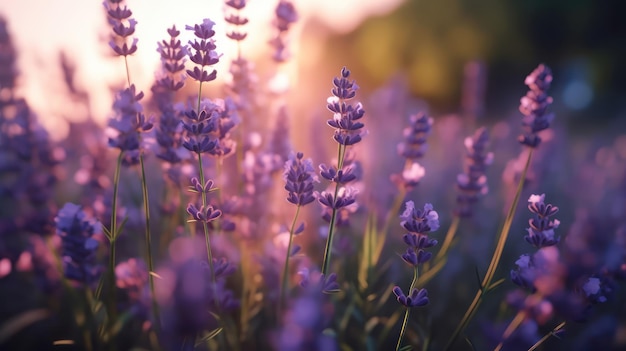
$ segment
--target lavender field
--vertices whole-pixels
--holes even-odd
[[[35,57],[28,67],[17,44],[24,23],[0,12],[0,350],[181,350],[318,350],[322,351],[437,350],[626,350],[626,122],[592,111],[576,123],[567,118],[587,112],[594,96],[589,84],[573,79],[578,71],[552,56],[525,66],[521,76],[478,58],[456,65],[459,93],[439,94],[446,87],[434,64],[385,75],[371,67],[398,64],[390,48],[398,45],[392,30],[374,32],[367,55],[351,55],[351,37],[358,47],[366,27],[328,41],[326,47],[313,39],[323,25],[309,13],[334,10],[328,1],[316,7],[305,1],[220,0],[220,12],[184,11],[198,18],[190,23],[169,21],[158,8],[148,9],[140,1],[106,0],[98,13],[104,24],[93,42],[66,41],[75,51],[59,50],[56,57]],[[144,40],[141,19],[151,17],[158,26],[158,41]],[[341,23],[356,29],[357,9]],[[415,60],[421,64],[434,56],[420,53]],[[158,63],[154,72],[144,73],[150,62]],[[261,8],[271,16],[262,23]]]

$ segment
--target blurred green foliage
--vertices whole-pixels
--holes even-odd
[[[623,108],[622,96],[626,90],[623,83],[626,79],[626,67],[621,63],[626,61],[626,22],[621,18],[626,11],[626,1],[566,0],[441,0],[437,1],[409,0],[391,14],[369,19],[354,32],[331,39],[329,45],[350,59],[348,64],[360,73],[360,81],[366,87],[380,86],[392,75],[400,72],[408,77],[411,93],[427,100],[438,110],[449,110],[458,107],[461,91],[464,64],[471,60],[480,60],[486,63],[488,70],[488,99],[497,100],[507,94],[522,95],[525,89],[518,80],[539,63],[544,62],[555,70],[555,94],[565,86],[571,77],[584,75],[594,93],[594,99],[587,109],[602,107],[605,119]]]

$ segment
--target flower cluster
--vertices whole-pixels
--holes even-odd
[[[401,216],[401,226],[408,231],[403,237],[403,240],[408,247],[402,258],[405,262],[413,267],[416,272],[418,266],[430,260],[433,254],[424,250],[434,246],[439,242],[428,237],[428,233],[439,229],[439,217],[437,212],[433,210],[433,205],[426,203],[422,210],[415,208],[414,201],[407,201],[405,210]],[[429,302],[426,288],[419,289],[415,288],[417,272],[410,287],[408,295],[405,295],[399,286],[394,287],[393,291],[396,296],[399,303],[407,307],[413,307],[424,306]]]
[[[56,219],[57,235],[61,236],[62,244],[62,254],[65,276],[69,279],[88,285],[96,281],[100,272],[99,268],[95,262],[95,254],[99,244],[92,236],[100,230],[100,224],[95,221],[88,219],[86,215],[82,210],[81,206],[71,203],[66,203],[59,211]]]
[[[115,53],[119,56],[126,56],[131,55],[137,51],[138,38],[133,38],[129,47],[128,38],[134,34],[137,21],[131,17],[133,12],[126,6],[122,6],[122,0],[109,0],[103,3],[108,16],[108,22],[112,27],[114,34],[109,44]]]
[[[424,155],[428,148],[427,138],[432,132],[433,119],[422,112],[410,116],[410,125],[403,130],[405,140],[397,145],[397,151],[399,155],[406,159],[404,168],[401,174],[395,174],[391,176],[391,180],[398,188],[408,192],[414,189],[425,175],[425,170],[418,162]]]
[[[297,153],[294,157],[290,158],[285,164],[284,178],[286,183],[285,188],[288,192],[287,200],[291,203],[301,207],[314,201],[313,191],[315,182],[318,182],[317,178],[314,174],[314,168],[310,159],[303,160],[303,153]]]
[[[349,81],[350,71],[344,67],[341,71],[341,76],[333,79],[334,88],[331,90],[333,95],[328,98],[327,108],[334,114],[333,119],[328,120],[326,124],[335,129],[334,140],[341,145],[347,146],[356,144],[362,140],[363,133],[361,130],[365,125],[359,121],[365,114],[361,103],[353,104],[347,102],[355,97],[356,93],[359,88],[356,84],[354,80]]]
[[[124,165],[130,165],[138,164],[139,160],[141,137],[141,133],[148,131],[153,128],[153,122],[151,118],[147,120],[143,112],[143,108],[139,101],[144,97],[143,92],[136,93],[135,85],[131,85],[130,87],[123,90],[118,94],[114,103],[113,108],[116,114],[109,122],[109,126],[113,128],[117,133],[117,135],[109,138],[109,146],[120,149],[124,154]]]
[[[156,86],[173,92],[179,90],[184,86],[185,76],[183,73],[184,69],[185,57],[188,55],[186,47],[182,45],[178,37],[180,35],[180,31],[176,29],[176,25],[166,30],[170,37],[169,41],[163,40],[157,43],[157,51],[160,55],[164,76],[156,81]]]
[[[458,216],[465,217],[471,216],[473,213],[472,205],[479,200],[480,197],[486,195],[488,191],[487,178],[485,173],[488,166],[492,164],[493,160],[493,153],[487,151],[489,136],[487,129],[483,127],[477,130],[473,136],[465,139],[466,157],[464,169],[464,173],[457,175],[457,188],[460,192],[457,196],[457,207],[455,212]]]
[[[219,55],[215,52],[216,46],[213,37],[216,34],[212,27],[216,24],[209,19],[204,19],[202,24],[196,24],[193,26],[186,26],[186,30],[192,30],[197,39],[189,41],[189,45],[193,50],[188,53],[190,60],[197,65],[191,70],[186,71],[189,77],[200,82],[208,82],[217,78],[217,71],[214,69],[210,72],[204,67],[216,65],[219,61]]]
[[[277,30],[277,34],[270,42],[271,46],[273,46],[275,50],[273,57],[274,60],[278,62],[284,62],[291,56],[287,50],[287,33],[290,26],[298,20],[298,14],[292,2],[288,0],[280,0],[275,10],[275,16],[274,25]]]
[[[239,28],[244,25],[248,23],[248,19],[240,15],[240,11],[245,8],[246,4],[246,0],[226,0],[226,5],[237,12],[236,14],[230,13],[225,18],[226,22],[237,28],[232,30],[231,32],[227,33],[227,37],[231,39],[239,42],[245,39],[248,34],[240,31]]]
[[[522,124],[524,128],[524,133],[518,138],[521,144],[534,148],[540,145],[541,139],[537,133],[548,128],[554,118],[554,114],[546,114],[547,108],[552,104],[553,100],[547,93],[553,78],[550,68],[546,65],[540,64],[530,75],[526,77],[525,83],[530,89],[525,96],[521,98],[519,110],[524,116],[522,120]]]

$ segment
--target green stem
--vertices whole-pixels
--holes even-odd
[[[494,254],[492,258],[486,274],[482,281],[480,289],[477,292],[474,299],[465,314],[462,320],[455,330],[444,350],[449,350],[459,336],[467,326],[477,311],[485,293],[489,291],[491,287],[492,280],[502,255],[504,248],[521,194],[525,180],[527,172],[529,168],[532,156],[533,149],[530,149],[526,163],[524,168],[512,203],[510,207],[498,240]]]
[[[153,274],[154,270],[151,241],[150,218],[149,202],[147,185],[144,162],[143,153],[140,154],[141,181],[143,197],[146,228],[145,233],[145,237],[147,252],[147,260],[149,271],[149,283],[151,291],[151,298],[153,314],[154,314],[155,324],[157,332],[161,330],[161,324],[158,304],[156,300]]]
[[[566,323],[567,322],[563,321],[547,334],[545,335],[536,343],[530,348],[529,347],[528,351],[534,351],[538,348],[548,339],[552,336],[556,336],[556,333],[565,327]]]
[[[322,267],[322,275],[327,276],[330,263],[331,254],[332,248],[332,244],[335,232],[335,225],[337,214],[337,209],[333,208],[329,225],[329,230],[325,248],[324,257]],[[338,170],[342,170],[345,154],[346,146],[339,143],[338,152]],[[335,187],[333,200],[336,201],[340,188],[340,184],[336,183]]]
[[[454,238],[459,226],[460,220],[460,216],[455,216],[447,232],[443,243],[439,251],[434,260],[436,262],[444,258],[450,248]]]
[[[212,283],[215,295],[213,296],[217,296],[216,283],[216,279],[214,273],[213,259],[211,246],[208,227],[208,223],[206,221],[202,221],[203,223],[203,228],[207,253],[208,262],[210,270]],[[200,183],[203,187],[205,183],[205,177],[203,169],[203,164],[202,160],[201,153],[197,153],[198,157],[199,170],[200,176]],[[207,203],[207,194],[204,190],[202,193],[202,203],[203,209],[206,209]],[[216,307],[220,308],[219,307],[216,299]]]
[[[406,331],[406,327],[407,327],[410,314],[410,307],[407,306],[406,309],[404,318],[403,322],[395,350],[397,351],[399,350],[401,346],[402,340]],[[414,272],[412,281],[408,291],[407,290],[407,295],[410,295],[412,290],[414,289],[417,282],[419,278],[418,269],[417,265],[414,268]]]
[[[289,260],[292,248],[295,228],[296,222],[302,205],[298,205],[290,228],[289,237],[289,241],[287,249],[286,258],[283,271],[281,288],[280,295],[280,299],[279,299],[281,306],[285,305],[288,294],[289,284]]]
[[[109,302],[107,306],[108,315],[111,325],[113,325],[116,317],[116,289],[115,266],[115,254],[116,256],[115,244],[119,233],[117,233],[117,198],[119,187],[120,174],[123,156],[123,151],[120,151],[117,161],[114,177],[113,186],[113,193],[111,215],[110,235],[109,240],[110,240],[109,263],[108,276],[109,274],[109,290],[110,288]]]

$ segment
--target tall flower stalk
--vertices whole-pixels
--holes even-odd
[[[327,108],[334,114],[333,119],[328,120],[326,124],[335,129],[333,139],[338,143],[337,160],[337,167],[320,166],[322,179],[323,178],[335,183],[334,191],[330,193],[325,191],[318,195],[318,201],[331,211],[329,227],[322,268],[322,274],[327,277],[329,268],[333,241],[335,233],[335,225],[337,218],[337,214],[339,210],[356,202],[354,189],[344,186],[356,178],[351,167],[344,168],[344,164],[347,147],[362,141],[364,123],[358,121],[366,114],[360,103],[353,104],[349,101],[354,98],[359,87],[354,80],[349,81],[350,71],[344,67],[341,71],[341,76],[334,78],[333,83],[332,96],[328,98]]]
[[[396,351],[400,350],[409,320],[411,308],[416,307],[425,306],[429,302],[427,289],[416,289],[419,277],[419,265],[426,263],[431,259],[433,254],[424,250],[430,248],[437,244],[437,240],[428,238],[428,233],[439,229],[439,217],[431,204],[425,204],[423,210],[416,209],[412,200],[405,203],[406,209],[400,217],[402,220],[401,224],[404,229],[408,231],[403,237],[404,242],[408,245],[406,252],[402,255],[402,259],[413,268],[413,277],[406,296],[398,285],[394,287],[393,291],[399,303],[405,307],[405,313],[401,329],[396,346]]]
[[[117,128],[121,136],[130,131],[131,139],[137,138],[137,145],[127,150],[126,158],[121,158],[124,150],[120,149],[120,158],[128,164],[135,164],[137,156],[141,171],[141,182],[145,221],[145,231],[146,259],[148,263],[152,307],[157,330],[160,330],[160,316],[155,294],[153,275],[154,269],[151,239],[150,216],[149,196],[145,172],[144,152],[140,147],[140,132],[145,132],[152,128],[152,122],[145,119],[139,101],[143,96],[142,91],[136,95],[134,86],[131,82],[130,71],[127,57],[137,51],[137,38],[132,38],[132,44],[128,45],[128,38],[134,34],[137,21],[131,17],[133,12],[125,6],[121,7],[121,1],[111,1],[104,3],[114,34],[110,44],[115,54],[124,58],[128,89],[121,95],[122,99],[118,100],[118,107],[122,113],[122,118],[118,120]],[[115,240],[118,234],[115,226],[117,189],[119,180],[119,169],[120,163],[118,163],[115,176],[110,239],[111,243],[110,272],[111,286],[113,297],[115,293]],[[122,124],[130,123],[131,128]]]
[[[497,287],[503,280],[493,282],[496,270],[502,255],[506,241],[508,237],[529,167],[531,162],[533,151],[541,141],[538,132],[548,128],[554,115],[545,115],[546,109],[552,102],[552,98],[546,95],[553,77],[550,69],[541,63],[525,80],[525,84],[531,89],[520,101],[520,110],[524,115],[522,122],[524,133],[520,136],[519,141],[522,145],[529,147],[528,157],[524,166],[513,201],[510,207],[499,235],[496,247],[487,271],[473,300],[448,342],[444,350],[449,350],[459,336],[465,329],[475,314],[486,293]]]
[[[187,70],[188,76],[199,82],[197,106],[195,111],[186,111],[187,120],[183,122],[189,138],[182,145],[192,152],[196,152],[200,179],[192,182],[201,195],[202,205],[199,209],[192,205],[188,206],[188,211],[195,220],[200,220],[202,223],[212,284],[216,290],[216,281],[208,223],[218,218],[222,212],[208,205],[207,194],[214,190],[212,181],[207,181],[204,172],[202,154],[213,151],[217,147],[217,142],[211,139],[209,134],[215,131],[218,117],[216,109],[201,109],[202,83],[214,80],[217,76],[217,70],[209,68],[219,62],[219,57],[215,50],[216,46],[213,37],[216,33],[213,29],[215,23],[209,19],[204,19],[202,24],[197,24],[193,26],[186,26],[186,30],[192,30],[196,38],[188,43],[192,49],[188,54],[191,61],[197,65],[191,70]]]
[[[301,208],[315,200],[313,193],[314,185],[317,181],[311,159],[303,160],[303,153],[298,153],[285,163],[284,179],[286,183],[285,188],[288,193],[287,201],[296,205],[296,212],[290,227],[288,244],[282,278],[280,297],[279,303],[284,305],[289,292],[289,259],[294,255],[300,251],[300,247],[293,244],[294,236],[302,232],[305,228],[303,223],[296,228],[297,220]]]

